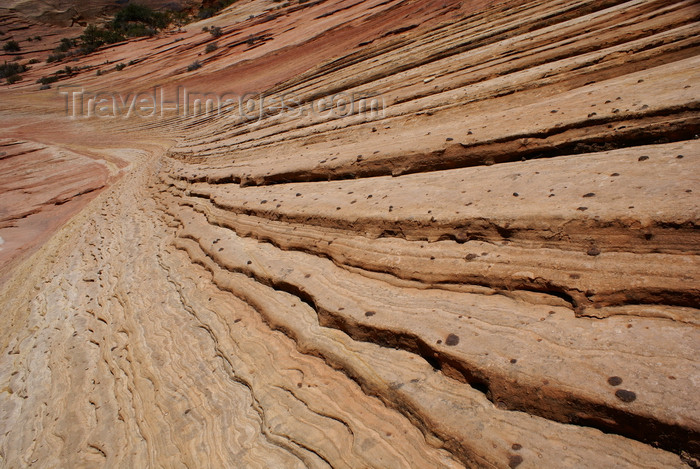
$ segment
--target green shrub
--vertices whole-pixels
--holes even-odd
[[[76,41],[72,39],[66,38],[62,38],[60,44],[54,50],[54,52],[66,52],[76,46]]]
[[[88,25],[80,37],[82,47],[81,48],[81,52],[85,54],[92,52],[102,45],[115,43],[125,40],[125,36],[121,32],[108,29],[99,28],[94,25]]]
[[[15,74],[6,78],[6,83],[9,85],[13,84],[20,81],[21,80],[21,76],[19,74]]]
[[[201,20],[203,19],[207,19],[212,17],[216,14],[216,10],[212,8],[202,8],[204,9],[200,9],[197,15],[197,18]]]
[[[210,53],[214,51],[218,48],[218,44],[216,43],[211,43],[207,45],[205,49],[205,53]]]
[[[140,24],[149,27],[153,30],[164,29],[170,24],[171,19],[169,13],[158,12],[153,10],[147,6],[133,3],[126,6],[117,13],[111,23],[111,29],[118,30],[127,31],[136,24]]]
[[[4,78],[8,78],[15,75],[18,75],[27,71],[28,67],[27,67],[16,62],[4,62],[0,67],[0,79]]]
[[[39,83],[43,85],[47,85],[48,84],[53,83],[59,80],[59,77],[56,75],[51,75],[53,76],[43,77],[37,80],[37,83]]]
[[[102,27],[91,25],[87,26],[80,37],[80,53],[85,54],[92,53],[101,46],[124,41],[130,37],[151,36],[156,34],[158,30],[166,28],[172,21],[171,13],[157,12],[146,6],[138,4],[129,4],[116,13],[112,20]],[[181,19],[182,13],[177,17]]]
[[[115,68],[118,72],[119,71],[123,70],[126,66],[126,64],[122,63],[120,63],[115,66]]]
[[[47,63],[58,62],[62,61],[66,56],[66,54],[64,53],[58,53],[54,54],[50,54],[47,59],[46,61]]]
[[[4,44],[3,49],[6,52],[17,52],[21,50],[20,46],[18,42],[13,40],[10,40]]]
[[[216,26],[211,28],[210,27],[209,31],[212,36],[217,37],[221,36],[223,34],[222,29],[221,27]]]
[[[36,58],[31,58],[33,59],[30,59],[28,63],[31,64],[35,64],[40,62],[40,60]]]
[[[198,69],[202,66],[200,62],[198,60],[187,66],[187,71],[193,71]]]

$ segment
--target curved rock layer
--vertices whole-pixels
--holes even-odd
[[[217,115],[149,121],[129,119],[100,123],[98,132],[131,136],[128,145],[111,141],[100,150],[120,159],[124,176],[101,193],[13,272],[3,287],[0,346],[0,462],[7,467],[426,467],[628,468],[697,467],[700,455],[700,365],[698,361],[700,288],[698,183],[700,179],[698,5],[691,1],[583,1],[475,2],[436,13],[431,2],[320,2],[280,6],[285,17],[272,19],[303,29],[313,16],[326,23],[321,35],[309,30],[292,41],[273,31],[282,44],[241,65],[223,52],[200,81],[214,85],[234,69],[259,70],[243,81],[271,85],[247,112],[257,117],[247,121],[234,103]],[[225,31],[218,45],[256,31],[266,22],[247,20]],[[8,139],[1,144],[41,157],[52,156],[50,147]],[[301,112],[283,112],[263,104],[283,94],[294,96]],[[162,75],[179,66],[182,57],[146,57],[162,65]],[[336,33],[347,50],[313,48]],[[382,33],[369,38],[357,25],[362,18]],[[86,182],[93,190],[107,184],[107,172]],[[310,49],[293,65],[288,57],[305,46]],[[314,66],[295,76],[291,71],[314,58]],[[338,103],[359,97],[354,113]],[[380,27],[372,7],[391,17]],[[284,63],[274,81],[269,63]],[[422,25],[415,19],[428,10],[434,15]],[[62,186],[62,198],[81,190]],[[54,198],[31,199],[37,208]]]

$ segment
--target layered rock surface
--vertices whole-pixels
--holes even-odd
[[[242,3],[203,24],[231,23],[199,75],[178,73],[194,46],[210,40],[193,25],[179,44],[159,49],[171,39],[155,38],[98,52],[114,59],[136,57],[141,61],[105,78],[115,88],[134,78],[216,87],[235,72],[248,71],[233,88],[256,84],[268,102],[283,94],[294,96],[303,112],[249,109],[257,118],[245,121],[235,104],[221,114],[146,120],[75,121],[61,126],[91,134],[90,144],[44,133],[38,128],[7,131],[0,169],[8,174],[36,171],[1,187],[5,220],[44,210],[87,191],[95,197],[38,249],[7,269],[3,286],[0,347],[0,460],[6,467],[153,467],[697,467],[700,452],[699,367],[698,158],[698,6],[692,1],[467,2],[458,5],[423,2],[314,2],[274,7],[262,2]],[[7,102],[15,106],[33,93],[21,82]],[[58,153],[69,172],[42,175]],[[337,101],[364,96],[351,113]],[[71,83],[89,86],[96,78],[76,76]],[[43,189],[29,198],[33,177]]]

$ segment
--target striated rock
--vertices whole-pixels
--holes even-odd
[[[27,250],[43,242],[54,229],[62,224],[85,205],[92,197],[94,193],[104,187],[110,173],[105,164],[63,148],[43,145],[32,142],[5,139],[0,141],[0,191],[3,201],[0,207],[0,235],[4,241],[0,249],[0,265],[7,264]]]
[[[66,83],[128,92],[168,84],[220,92],[257,90],[256,100],[292,94],[304,113],[255,108],[255,120],[244,120],[236,102],[221,113],[160,118],[66,119],[60,98],[51,102],[22,82],[2,91],[1,121],[10,123],[0,144],[0,229],[3,270],[0,287],[0,465],[11,467],[429,467],[620,468],[696,467],[700,459],[700,403],[697,396],[700,284],[697,187],[699,182],[698,8],[690,1],[383,2],[238,3],[215,18],[189,25],[176,42],[168,34],[114,46],[79,60],[86,65],[135,60],[122,72],[96,77],[79,73]],[[182,72],[213,38],[201,26],[223,25],[216,51],[205,57],[200,71]],[[352,114],[338,103],[349,96],[360,97]],[[375,113],[361,110],[375,98]]]

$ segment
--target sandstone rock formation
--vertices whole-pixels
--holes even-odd
[[[38,64],[21,83],[2,88],[0,159],[0,305],[0,465],[4,467],[412,467],[629,468],[696,467],[700,461],[699,266],[699,9],[695,1],[613,0],[547,1],[326,1],[277,3],[257,0],[239,2],[216,17],[160,36],[108,47],[78,61],[84,68],[61,84],[126,94],[177,86],[215,93],[257,91],[256,119],[246,120],[235,102],[221,112],[146,118],[68,118],[56,89],[38,91],[34,80],[64,65]],[[258,104],[293,95],[299,112],[284,112]],[[224,27],[220,38],[201,30],[202,25]],[[352,113],[338,101],[357,99]],[[374,102],[379,113],[361,110]],[[202,68],[186,71],[195,59]]]

